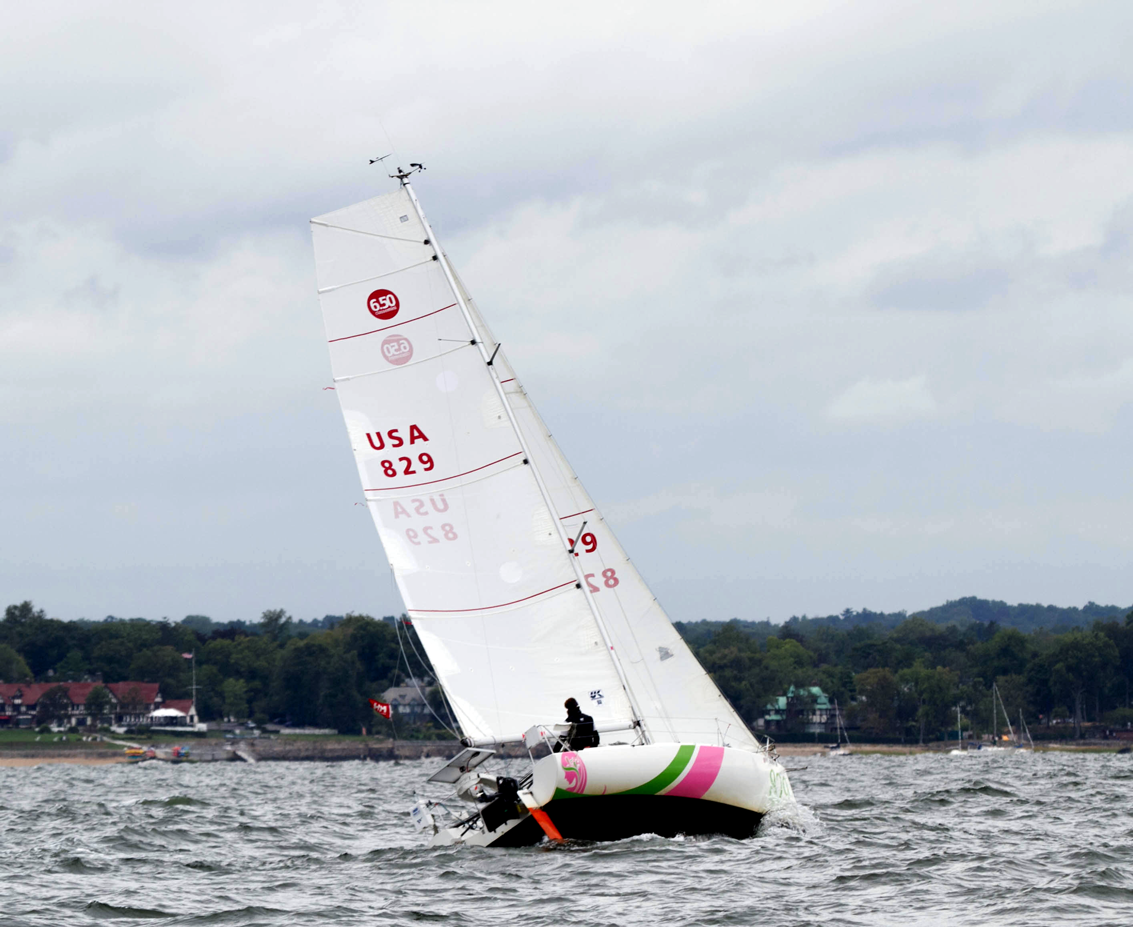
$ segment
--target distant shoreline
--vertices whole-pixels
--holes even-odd
[[[449,758],[461,749],[456,742],[389,741],[385,740],[334,742],[247,739],[239,742],[241,751],[250,754],[255,762],[337,762],[367,760],[378,762],[410,761],[423,758]],[[0,768],[29,767],[55,763],[95,766],[125,763],[129,761],[125,754],[103,750],[62,750],[58,748],[21,746],[20,750],[0,750]],[[947,754],[955,744],[938,742],[925,745],[902,745],[857,743],[849,745],[851,754],[870,755]],[[1120,741],[1088,741],[1040,743],[1035,752],[1070,752],[1115,753],[1125,744]],[[192,762],[240,762],[244,759],[222,743],[210,744],[206,743],[191,743]],[[824,756],[829,754],[827,747],[820,744],[777,744],[774,749],[784,759]],[[521,751],[509,750],[506,755],[522,756]]]
[[[874,754],[897,755],[926,754],[946,754],[956,747],[956,742],[938,742],[930,744],[917,745],[853,743],[849,745],[850,754]],[[1035,747],[1035,752],[1085,752],[1116,753],[1122,746],[1129,746],[1127,741],[1084,740],[1078,741],[1039,742]],[[773,748],[781,757],[796,757],[828,755],[830,751],[825,744],[778,744]]]

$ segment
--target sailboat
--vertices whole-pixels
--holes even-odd
[[[966,756],[979,749],[979,744],[974,747],[965,748],[963,744],[961,713],[959,703],[956,707],[957,721],[957,747],[949,751],[949,755],[962,755]]]
[[[833,756],[843,756],[851,754],[850,743],[848,735],[840,711],[837,699],[835,699],[835,707],[837,743],[828,747],[828,755]]]
[[[1021,734],[1018,740],[1018,748],[1024,751],[1033,753],[1035,750],[1034,742],[1031,736],[1023,714],[1023,711],[1020,707],[1019,716],[1020,728]],[[1026,745],[1023,741],[1023,736],[1026,736]]]
[[[1028,752],[1033,752],[1034,747],[1020,709],[1020,734],[1016,735],[1001,694],[996,683],[993,681],[992,692],[993,739],[993,746],[985,748],[991,752],[1003,752],[1009,750],[1022,750]],[[1008,728],[1008,737],[1001,739],[998,732],[998,711],[1001,711]],[[1030,744],[1029,748],[1024,742],[1022,735],[1024,731]],[[1011,746],[1003,746],[1003,740],[1007,741]]]
[[[430,779],[453,786],[458,804],[421,799],[410,814],[434,845],[518,846],[550,839],[617,839],[646,833],[751,836],[763,815],[793,800],[791,783],[769,744],[758,741],[683,641],[575,475],[434,234],[409,179],[421,165],[389,175],[400,183],[395,191],[311,219],[319,293],[334,380],[366,500],[406,609],[460,729],[463,750]],[[580,750],[571,725],[556,723],[569,696],[592,718],[601,744]],[[515,776],[489,776],[482,765],[503,745],[523,745],[529,766]]]

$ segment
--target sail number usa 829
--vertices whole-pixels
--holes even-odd
[[[380,461],[382,473],[386,478],[391,478],[432,471],[436,464],[431,454],[423,452],[410,456],[401,456]],[[401,435],[401,427],[366,434],[369,445],[375,451],[401,448],[407,444],[411,446],[419,441],[428,443],[429,438],[417,424],[410,424],[408,431],[408,440]],[[422,470],[415,469],[419,465]]]

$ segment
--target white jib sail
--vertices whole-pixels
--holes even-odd
[[[312,220],[319,288],[335,381],[368,504],[407,609],[466,735],[476,739],[515,737],[531,725],[557,718],[566,695],[575,695],[599,724],[638,717],[649,741],[711,742],[755,749],[755,739],[695,659],[604,522],[549,433],[459,280],[455,294],[405,188]],[[572,564],[555,519],[576,544],[577,562]],[[460,305],[462,299],[485,346],[477,346]],[[619,658],[620,672],[602,638],[603,628]],[[512,412],[508,416],[494,378],[498,378]],[[494,363],[484,364],[483,347]]]

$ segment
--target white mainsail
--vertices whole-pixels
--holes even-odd
[[[574,694],[600,726],[637,718],[647,740],[730,744],[754,749],[755,740],[691,653],[600,516],[543,423],[470,298],[427,229],[408,188],[312,219],[320,298],[337,389],[366,497],[403,600],[466,736],[479,740],[514,738],[531,726],[560,716],[564,697]],[[575,558],[565,549],[577,537]]]

